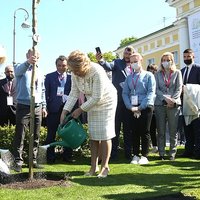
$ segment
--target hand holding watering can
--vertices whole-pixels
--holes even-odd
[[[72,117],[72,114],[69,114],[65,116],[58,128],[57,131],[58,136],[63,140],[52,143],[49,144],[41,147],[46,148],[47,148],[51,146],[55,146],[58,145],[71,148],[74,149],[78,148],[85,140],[87,136],[87,134],[82,125],[81,121]],[[77,109],[77,113],[79,112]]]

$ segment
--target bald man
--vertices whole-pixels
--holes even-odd
[[[0,100],[1,104],[0,109],[0,124],[1,126],[8,125],[15,125],[15,119],[16,101],[16,83],[14,77],[14,70],[12,65],[9,65],[5,67],[5,76],[7,77],[1,80],[0,81]]]

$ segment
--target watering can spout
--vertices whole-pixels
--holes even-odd
[[[57,146],[67,147],[71,147],[64,141],[58,141],[45,145],[39,147],[46,150],[47,150],[47,148],[56,146],[59,145]]]
[[[56,146],[59,145],[57,146],[67,147],[71,147],[64,141],[57,141],[49,144],[50,146],[51,147]]]

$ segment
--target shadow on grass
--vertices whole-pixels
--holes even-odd
[[[135,171],[131,170],[125,171],[119,174],[111,174],[105,179],[98,179],[95,177],[77,177],[71,181],[83,185],[95,187],[110,187],[117,188],[114,186],[122,186],[123,190],[122,191],[126,190],[127,186],[127,193],[121,193],[116,190],[116,194],[103,195],[105,199],[125,200],[136,199],[140,199],[151,200],[155,199],[164,200],[195,199],[191,197],[185,197],[179,192],[186,189],[191,189],[200,188],[200,175],[196,174],[195,171],[199,171],[200,169],[199,161],[192,160],[192,162],[189,162],[188,159],[178,159],[175,161],[161,161],[153,162],[153,164],[146,165],[134,167],[133,165],[128,165],[131,167],[128,169],[136,169]],[[163,174],[154,172],[154,167],[158,171],[160,166],[164,172]],[[170,168],[171,166],[175,173],[170,173]],[[73,175],[73,171],[69,173]],[[151,198],[156,196],[158,198]]]
[[[136,195],[132,193],[128,193],[130,194],[125,194],[109,195],[105,195],[104,198],[108,199],[123,200],[121,199],[126,200],[124,199],[133,200],[195,200],[195,197],[190,197],[182,195],[184,194],[179,193],[167,195],[158,196],[141,198],[137,197],[133,197]],[[148,193],[149,196],[153,196],[151,195]]]

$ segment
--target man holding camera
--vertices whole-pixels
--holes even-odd
[[[119,141],[121,126],[122,124],[123,129],[124,145],[125,157],[129,160],[131,159],[132,155],[132,135],[130,127],[129,118],[130,120],[130,114],[126,108],[123,101],[122,96],[122,94],[123,84],[127,76],[132,72],[130,66],[130,55],[134,53],[135,51],[133,47],[131,46],[127,46],[124,51],[122,60],[119,58],[114,60],[113,62],[108,62],[103,60],[102,57],[102,53],[99,51],[97,51],[96,56],[96,58],[100,65],[107,71],[112,71],[112,82],[116,89],[117,89],[118,99],[115,120],[115,127],[116,137],[112,139],[112,146],[111,159],[116,159],[118,155]]]

